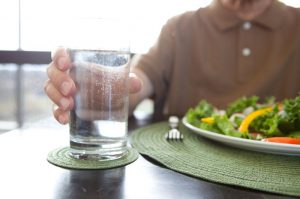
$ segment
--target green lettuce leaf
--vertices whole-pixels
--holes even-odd
[[[205,117],[209,117],[213,114],[214,110],[215,109],[213,105],[209,103],[205,100],[201,100],[197,105],[195,108],[190,108],[187,112],[185,116],[186,116],[188,122],[195,126],[199,125],[200,120]]]
[[[296,131],[296,132],[289,133],[288,136],[289,137],[296,138],[300,138],[300,131]]]
[[[250,132],[252,132],[261,133],[267,137],[277,136],[281,136],[282,134],[279,128],[278,129],[278,124],[280,117],[278,113],[278,109],[276,106],[272,111],[260,116],[253,120],[249,127]]]
[[[220,132],[225,135],[227,135],[235,137],[242,137],[243,135],[235,129],[232,122],[228,119],[227,115],[219,116],[221,115],[218,115],[214,116],[214,121],[213,126]]]
[[[229,104],[226,110],[226,112],[229,117],[234,113],[239,113],[243,112],[244,109],[251,106],[255,108],[256,108],[257,101],[260,99],[256,96],[246,97],[244,96]]]
[[[279,127],[281,131],[286,133],[294,131],[299,131],[300,129],[300,96],[295,97],[297,98],[292,99],[288,99],[284,100],[283,105],[283,115],[282,113],[280,119],[279,123]]]

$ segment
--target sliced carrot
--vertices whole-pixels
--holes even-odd
[[[270,142],[282,143],[291,144],[296,144],[300,145],[300,138],[283,137],[282,137],[269,137],[271,138],[266,138],[261,141]]]

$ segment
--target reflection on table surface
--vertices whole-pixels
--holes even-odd
[[[28,128],[11,131],[0,135],[0,151],[2,160],[0,166],[0,198],[64,198],[110,198],[152,198],[156,199],[165,198],[228,198],[268,198],[276,199],[291,198],[293,197],[284,196],[262,192],[214,183],[184,175],[168,169],[147,157],[139,156],[138,160],[124,167],[105,170],[71,170],[57,167],[47,162],[46,160],[48,152],[55,148],[68,145],[69,139],[68,130],[68,126],[61,126],[51,118],[37,122]],[[129,133],[135,129],[152,123],[151,119],[140,121],[130,118],[129,123]]]

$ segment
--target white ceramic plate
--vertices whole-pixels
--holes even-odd
[[[202,136],[222,143],[232,146],[244,149],[262,152],[268,153],[272,153],[290,155],[295,155],[300,156],[300,145],[288,144],[274,143],[251,140],[240,138],[225,135],[216,133],[198,128],[188,123],[185,117],[182,120],[183,124],[189,129],[198,134]]]

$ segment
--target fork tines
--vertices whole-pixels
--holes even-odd
[[[183,138],[183,134],[177,129],[172,129],[165,134],[165,138],[168,140],[182,140]]]

